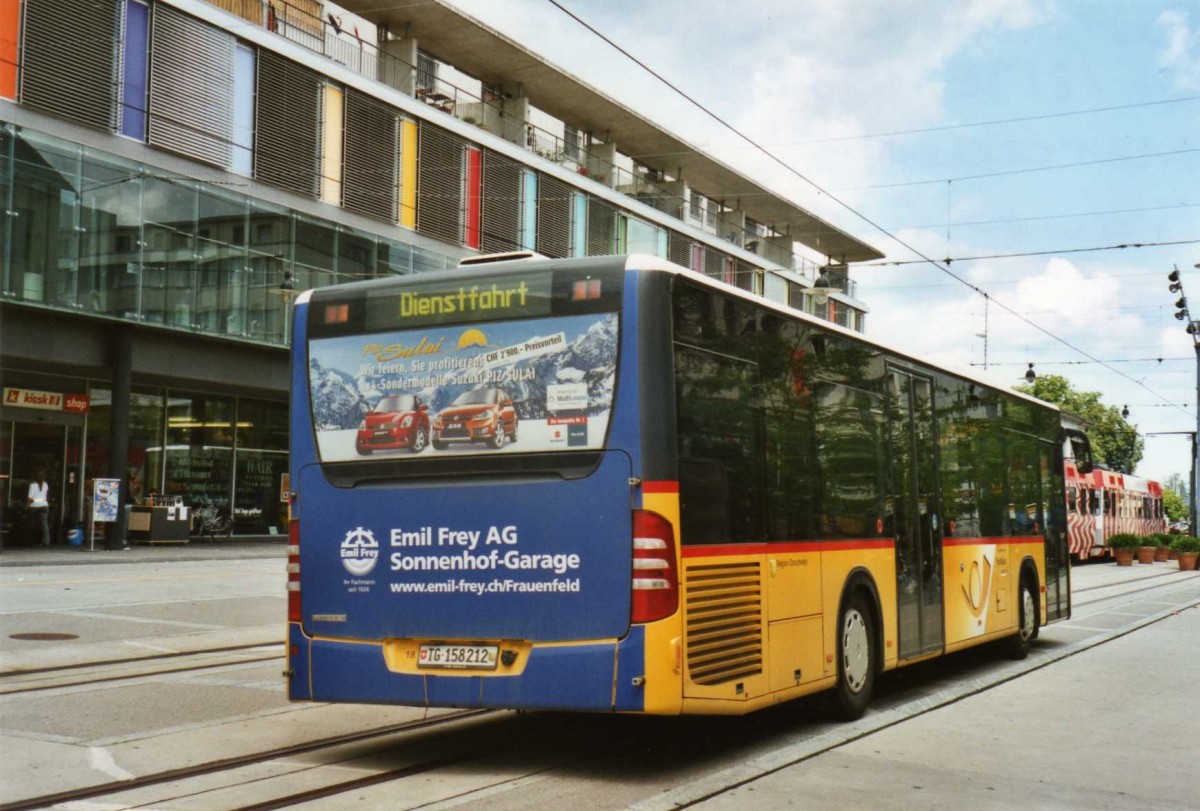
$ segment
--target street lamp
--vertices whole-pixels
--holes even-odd
[[[1196,369],[1197,402],[1200,406],[1200,323],[1192,319],[1183,287],[1179,270],[1176,265],[1168,276],[1169,284],[1168,290],[1172,293],[1180,293],[1175,303],[1177,310],[1174,314],[1176,319],[1187,323],[1186,330],[1192,337],[1197,364]],[[1200,514],[1200,496],[1197,492],[1197,484],[1200,480],[1200,429],[1200,407],[1197,407],[1197,416],[1196,431],[1193,435],[1192,451],[1191,496],[1190,514],[1192,531],[1196,533],[1197,519]],[[1200,270],[1200,262],[1193,266]]]
[[[1033,368],[1034,364],[1030,362],[1027,370],[1024,376],[1027,383],[1031,385],[1035,382],[1037,375]]]

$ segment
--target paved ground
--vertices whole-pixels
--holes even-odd
[[[196,541],[185,544],[134,545],[123,551],[111,551],[101,548],[92,551],[84,547],[57,545],[46,548],[32,547],[7,547],[0,551],[0,568],[19,566],[81,565],[128,563],[269,558],[284,558],[286,554],[286,538],[281,536],[276,540],[260,540]]]
[[[949,684],[943,676],[924,686],[917,709],[877,706],[860,722],[807,732],[795,742],[727,764],[711,764],[695,781],[673,780],[671,788],[635,804],[637,808],[662,809],[696,801],[713,808],[1028,808],[1200,809],[1200,725],[1192,685],[1200,668],[1200,574],[1179,578],[1174,562],[1122,568],[1107,563],[1074,570],[1076,618],[1045,630],[1034,654],[1025,663],[986,664],[986,677],[969,674]],[[0,557],[0,672],[226,645],[277,643],[283,632],[285,541],[135,547],[129,552],[86,552],[70,548],[5,550]],[[140,772],[163,766],[136,758],[179,758],[181,750],[167,745],[172,734],[185,739],[211,720],[196,720],[216,707],[242,725],[265,724],[278,717],[278,733],[290,739],[309,715],[321,730],[352,727],[377,714],[377,708],[287,707],[274,663],[237,680],[189,678],[185,686],[151,685],[119,707],[121,692],[108,690],[109,704],[79,688],[35,704],[0,703],[1,735],[9,766],[58,768],[69,776],[85,768],[95,752],[117,751],[118,761]],[[26,631],[65,631],[79,635],[76,640],[30,642],[11,636]],[[531,806],[562,807],[528,786],[510,798]],[[1088,602],[1116,587],[1142,588],[1130,601]],[[163,751],[138,754],[148,727]],[[743,781],[742,787],[704,801],[714,787]],[[60,725],[87,739],[81,749]],[[1168,594],[1155,587],[1176,578]],[[603,792],[607,777],[589,790]]]
[[[961,809],[1200,809],[1200,718],[1192,685],[1200,662],[1200,608],[1192,607],[1118,639],[940,709],[883,730],[702,803],[699,807],[714,811],[742,809]]]

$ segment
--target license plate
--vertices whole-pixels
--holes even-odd
[[[498,646],[476,645],[427,645],[420,645],[418,656],[418,667],[466,668],[473,669],[496,669],[498,656]]]
[[[374,431],[374,436],[379,437],[386,437],[389,435],[389,431],[385,429],[378,429]]]

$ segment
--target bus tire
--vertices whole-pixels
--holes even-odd
[[[1018,626],[1017,633],[1006,641],[1006,651],[1008,658],[1015,660],[1022,660],[1027,656],[1038,633],[1038,612],[1036,596],[1036,588],[1029,574],[1023,574],[1020,581],[1018,601]]]
[[[840,720],[851,721],[861,718],[869,704],[877,672],[874,616],[867,599],[860,593],[855,593],[848,598],[839,615],[837,635],[837,683],[834,689],[835,711]]]

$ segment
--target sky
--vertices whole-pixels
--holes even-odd
[[[982,369],[986,333],[988,377],[1001,385],[1019,385],[1030,362],[1038,374],[1062,374],[1079,390],[1101,392],[1103,403],[1130,410],[1129,420],[1146,438],[1138,475],[1159,479],[1191,471],[1191,437],[1174,433],[1196,430],[1197,356],[1165,277],[1177,266],[1200,315],[1200,161],[1200,4],[1192,0],[745,0],[557,0],[565,7],[789,166],[788,172],[545,0],[449,0],[455,5],[699,147],[885,253],[887,264],[851,267],[868,314],[867,335],[942,363]]]

